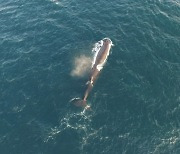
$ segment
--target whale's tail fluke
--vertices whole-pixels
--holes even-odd
[[[82,100],[81,98],[74,98],[69,101],[69,102],[76,106],[76,107],[80,107],[86,110],[91,110],[91,107],[87,104],[86,100]]]

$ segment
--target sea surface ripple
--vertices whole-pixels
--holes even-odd
[[[180,154],[180,148],[180,35],[180,0],[116,0],[112,1],[102,0],[97,1],[65,0],[1,0],[0,7],[0,154],[7,154],[120,154]],[[109,58],[88,100],[92,107],[92,112],[84,112],[70,106],[69,100],[75,97],[82,97],[85,89],[85,84],[88,78],[76,78],[71,76],[74,58],[83,55],[90,56],[93,44],[105,37],[109,37],[115,45]]]

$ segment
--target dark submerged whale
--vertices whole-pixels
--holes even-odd
[[[94,58],[92,64],[92,68],[89,81],[87,83],[87,87],[85,92],[84,95],[83,99],[76,99],[76,101],[73,100],[73,103],[75,106],[84,108],[88,110],[90,109],[90,107],[87,103],[87,99],[89,95],[99,74],[106,62],[110,52],[111,46],[113,45],[111,40],[108,38],[104,38],[104,39],[96,43],[94,48],[93,48],[92,52],[94,52]]]

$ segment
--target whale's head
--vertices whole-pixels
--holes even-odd
[[[113,45],[111,40],[108,38],[104,38],[103,41],[105,45],[109,45],[112,46]]]

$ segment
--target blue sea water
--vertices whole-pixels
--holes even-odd
[[[29,1],[21,0],[0,0],[0,154],[7,154],[122,154],[180,154],[180,148],[180,0],[116,0],[112,1],[102,0],[97,1],[77,0],[33,0]],[[71,107],[69,100],[75,97],[83,96],[87,77],[79,78],[71,76],[74,58],[80,55],[90,55],[93,44],[105,37],[109,37],[113,42],[112,53],[109,57],[107,63],[102,71],[94,88],[88,99],[88,103],[92,106],[92,112],[85,112]]]

